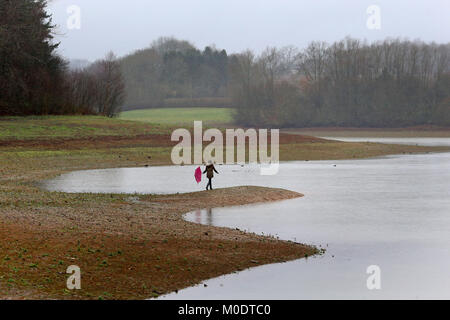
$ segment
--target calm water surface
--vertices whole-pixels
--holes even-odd
[[[253,185],[279,187],[304,193],[306,197],[269,204],[196,211],[185,216],[189,221],[217,226],[236,227],[254,232],[275,235],[281,238],[321,246],[327,249],[325,255],[286,263],[263,266],[206,281],[207,287],[195,286],[161,298],[168,299],[312,299],[316,298],[335,299],[369,298],[378,299],[407,298],[450,298],[450,153],[421,155],[405,155],[363,160],[319,161],[282,163],[279,175],[260,177],[258,168],[246,166],[217,166],[220,173],[215,179],[215,187]],[[204,183],[197,185],[193,177],[194,167],[160,167],[156,168],[133,168],[74,172],[44,183],[47,189],[71,192],[87,192],[166,193],[195,191],[204,187]],[[369,265],[378,265],[381,269],[381,290],[368,290],[366,284],[367,277],[366,270]]]
[[[450,146],[450,138],[428,137],[413,137],[407,138],[399,137],[401,138],[391,137],[363,137],[365,138],[359,137],[327,137],[325,136],[320,138],[333,140],[337,140],[349,142],[372,142],[390,144],[403,144],[407,145],[430,146]]]

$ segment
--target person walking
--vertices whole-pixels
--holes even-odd
[[[208,164],[205,169],[203,173],[204,175],[206,172],[207,176],[208,180],[209,180],[207,186],[206,185],[206,189],[207,191],[209,187],[210,190],[214,189],[212,187],[212,178],[214,177],[214,173],[215,171],[218,175],[219,173],[215,168],[212,162],[213,161],[208,161]]]

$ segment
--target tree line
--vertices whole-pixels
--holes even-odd
[[[84,114],[100,114],[108,116],[112,116],[117,113],[124,100],[124,84],[119,63],[112,54],[82,70],[69,70],[67,62],[57,54],[58,43],[54,43],[53,34],[54,27],[50,16],[46,11],[47,2],[43,0],[0,0],[0,115]]]
[[[306,49],[301,51],[293,47],[278,48],[269,48],[257,57],[251,50],[233,56],[230,61],[231,92],[236,106],[236,121],[242,125],[292,127],[333,126],[382,127],[410,126],[427,124],[434,125],[450,125],[450,44],[440,44],[394,39],[390,39],[369,44],[350,37],[332,44],[313,42]]]
[[[234,106],[236,124],[249,126],[292,127],[331,126],[386,127],[422,125],[450,125],[450,45],[395,39],[389,39],[372,43],[349,38],[334,43],[314,42],[302,50],[292,46],[281,48],[268,48],[258,55],[250,50],[235,54],[210,46],[200,50],[187,41],[164,37],[153,42],[150,47],[118,59],[112,53],[87,67],[69,70],[67,62],[57,54],[58,43],[54,42],[51,16],[46,13],[46,0],[0,0],[0,115],[77,114],[100,114],[113,117],[122,108],[178,106]]]
[[[226,50],[218,50],[213,46],[209,46],[202,50],[197,49],[194,45],[187,41],[176,39],[172,37],[162,37],[152,43],[150,47],[136,52],[120,59],[122,70],[126,85],[127,98],[125,103],[126,107],[160,107],[166,105],[168,101],[180,101],[186,105],[190,102],[197,102],[206,97],[205,101],[214,104],[222,98],[228,97],[228,56]]]
[[[189,42],[170,38],[160,38],[147,49],[139,51],[120,60],[125,80],[127,96],[126,105],[130,107],[164,106],[166,101],[176,98],[183,99],[181,105],[193,101],[200,102],[202,98],[209,98],[208,103],[214,104],[213,98],[230,98],[236,110],[235,119],[237,124],[252,126],[301,127],[324,126],[389,127],[431,124],[436,125],[450,125],[450,44],[439,44],[397,39],[389,39],[369,44],[365,41],[349,38],[330,44],[322,42],[313,42],[303,50],[290,46],[282,48],[268,48],[258,55],[250,50],[228,55],[226,51],[207,46],[202,52]]]

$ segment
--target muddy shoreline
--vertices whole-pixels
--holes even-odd
[[[50,203],[61,197],[72,206],[55,206],[33,212],[17,208],[1,208],[0,239],[3,250],[3,260],[9,262],[1,265],[2,275],[8,274],[7,285],[2,284],[2,299],[139,299],[154,297],[197,284],[207,279],[259,265],[296,259],[314,254],[316,249],[308,246],[231,229],[197,225],[182,219],[185,213],[201,208],[231,206],[292,199],[303,195],[286,190],[256,187],[237,187],[189,194],[167,195],[112,195],[47,193]],[[65,289],[65,269],[72,264],[79,265],[83,273],[83,286],[81,291],[70,292]],[[85,204],[74,205],[77,199]]]
[[[187,194],[162,195],[91,194],[85,193],[74,194],[44,191],[35,185],[39,182],[70,171],[108,168],[153,166],[170,164],[171,143],[167,141],[167,135],[150,134],[163,129],[129,122],[97,118],[59,118],[57,124],[51,123],[52,119],[39,121],[40,128],[51,128],[44,142],[32,133],[7,140],[0,147],[0,298],[7,299],[146,299],[194,285],[211,278],[259,265],[297,259],[316,253],[315,248],[231,229],[205,226],[183,221],[183,214],[198,209],[266,202],[296,198],[302,195],[286,190],[255,187],[242,187]],[[282,161],[297,160],[353,159],[395,154],[445,151],[449,148],[385,145],[370,143],[348,143],[332,142],[305,136],[281,135],[280,140],[280,157]],[[69,291],[66,287],[67,275],[66,270],[69,265],[79,265],[82,271],[82,291]],[[75,139],[64,139],[55,133],[64,124],[76,125],[85,136]],[[93,123],[99,131],[108,135],[115,133],[124,138],[107,138],[82,131],[87,121]]]

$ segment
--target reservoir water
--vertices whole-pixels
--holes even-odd
[[[320,138],[334,140],[338,140],[348,142],[372,142],[390,144],[403,144],[407,145],[430,146],[450,146],[450,138],[438,137],[432,137],[434,138],[426,137],[411,137],[407,138],[401,137],[403,138],[389,137],[367,137],[363,138],[357,137],[327,137],[325,136]]]
[[[323,247],[327,252],[323,255],[290,262],[263,266],[205,281],[208,287],[196,286],[160,298],[163,299],[399,299],[431,298],[450,299],[450,152],[418,155],[402,155],[360,160],[324,161],[301,161],[281,163],[279,174],[272,176],[261,176],[257,167],[247,166],[218,166],[219,174],[214,181],[216,188],[240,185],[253,185],[283,188],[303,193],[306,197],[274,203],[196,211],[184,216],[189,221],[217,226],[236,227],[253,232],[275,235],[281,238]],[[170,193],[202,190],[204,183],[197,185],[193,177],[195,167],[168,167],[110,169],[73,172],[43,183],[46,189],[70,192]],[[367,286],[367,268],[373,265],[380,267],[381,289],[369,290]]]

